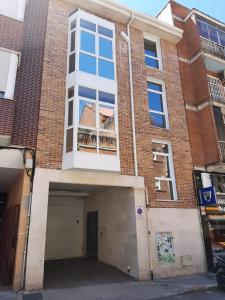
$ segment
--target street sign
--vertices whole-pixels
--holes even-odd
[[[209,187],[207,188],[203,188],[199,190],[200,200],[200,205],[203,206],[210,206],[215,205],[217,204],[217,200],[215,187]]]

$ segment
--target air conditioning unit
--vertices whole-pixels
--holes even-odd
[[[224,84],[225,80],[225,70],[224,70],[220,72],[219,77],[220,75],[220,79]]]

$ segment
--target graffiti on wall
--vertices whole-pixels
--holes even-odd
[[[158,257],[158,262],[161,263],[174,263],[175,261],[175,256],[174,241],[173,234],[170,232],[159,232],[161,233],[156,233],[156,238]]]

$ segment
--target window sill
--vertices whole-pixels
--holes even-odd
[[[24,19],[22,20],[9,16],[4,14],[0,14],[0,16],[2,16],[10,19],[16,21],[23,23],[24,23]]]
[[[173,202],[177,203],[178,201],[178,199],[172,200],[163,200],[157,199],[157,202],[171,202],[175,203]]]
[[[159,67],[160,68],[155,68],[147,65],[146,63],[145,65],[146,67],[152,70],[155,70],[163,72],[163,69]]]
[[[0,101],[5,101],[3,100],[8,101],[15,101],[15,99],[12,99],[0,97]]]

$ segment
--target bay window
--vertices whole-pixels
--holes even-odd
[[[199,18],[197,18],[197,24],[200,36],[207,39],[220,45],[225,46],[225,33],[224,29],[221,28],[215,24],[213,24],[209,22],[205,19]]]

